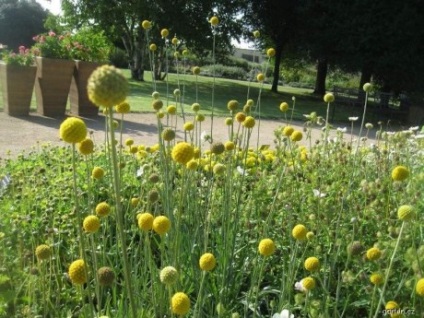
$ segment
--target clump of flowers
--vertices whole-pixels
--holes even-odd
[[[2,59],[7,65],[26,66],[32,66],[34,63],[34,56],[30,50],[24,46],[20,46],[19,48],[19,52],[17,53],[12,52],[14,51],[7,51],[2,53]]]
[[[70,34],[68,33],[57,35],[55,32],[51,31],[46,34],[41,34],[33,37],[33,39],[36,43],[32,48],[34,55],[49,58],[68,59],[71,57],[69,48],[70,42]]]

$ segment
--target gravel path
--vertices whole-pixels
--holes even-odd
[[[60,125],[65,118],[52,118],[40,116],[36,113],[32,113],[28,116],[15,117],[9,116],[3,112],[0,112],[0,158],[6,158],[10,156],[15,156],[23,151],[27,152],[36,149],[45,143],[50,143],[53,145],[65,145],[60,139],[58,133]],[[124,116],[124,138],[132,137],[136,144],[151,145],[157,143],[157,120],[155,115],[151,113],[131,113]],[[262,120],[260,126],[260,145],[265,144],[273,146],[274,134],[274,130],[285,124],[283,120]],[[100,115],[95,118],[84,118],[93,139],[97,142],[102,142],[104,139],[104,116]],[[227,141],[227,127],[225,126],[223,118],[215,117],[213,124],[213,136],[214,140]],[[208,116],[202,124],[202,130],[210,131],[211,121]],[[321,131],[318,127],[313,129],[312,140],[320,138]],[[252,134],[251,144],[256,145],[258,135],[256,126]],[[295,122],[291,125],[296,129],[303,130],[303,122]],[[183,119],[177,116],[177,127],[182,127]],[[181,139],[184,135],[181,129],[177,131],[177,139]],[[350,138],[348,132],[345,138]]]

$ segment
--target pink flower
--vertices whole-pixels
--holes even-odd
[[[43,35],[39,37],[39,43],[45,43],[45,39],[46,41],[45,36],[44,37]]]
[[[39,38],[39,35],[36,35],[35,37],[34,35],[32,39],[37,42]]]
[[[33,51],[34,55],[38,56],[39,54],[40,56],[40,50],[38,48],[34,48]]]
[[[51,30],[48,34],[49,36],[53,37],[57,36],[55,35],[57,34],[52,31]]]
[[[60,34],[59,39],[61,42],[64,38],[64,36],[62,35],[61,36]]]

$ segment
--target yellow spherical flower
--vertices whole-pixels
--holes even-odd
[[[237,109],[239,105],[239,102],[236,100],[230,100],[229,102],[228,100],[227,106],[228,110],[233,111]]]
[[[420,296],[424,297],[424,278],[422,278],[417,282],[416,287],[415,289],[417,294]]]
[[[194,75],[199,75],[201,70],[200,67],[196,66],[192,68],[192,71]]]
[[[268,238],[265,239],[262,239],[259,244],[258,249],[259,253],[263,256],[270,256],[274,254],[275,252],[276,247],[274,241]]]
[[[188,313],[190,309],[190,300],[188,296],[185,293],[181,292],[177,292],[172,296],[171,303],[171,310],[174,314],[182,316]]]
[[[78,151],[83,155],[88,155],[94,152],[94,142],[89,138],[85,138],[85,139],[81,141],[78,145]]]
[[[135,197],[133,198],[131,198],[130,203],[131,201],[131,206],[134,207],[135,207],[139,204],[140,200],[139,198]]]
[[[153,228],[153,224],[154,218],[152,214],[147,212],[143,212],[145,213],[138,214],[137,217],[138,226],[141,230],[146,231],[148,231],[152,229]]]
[[[263,82],[265,78],[265,75],[263,73],[259,73],[258,75],[257,73],[257,81],[259,82]]]
[[[288,103],[284,102],[283,101],[280,105],[280,111],[283,112],[287,112],[289,108],[289,107]]]
[[[247,128],[250,129],[254,127],[255,125],[255,121],[254,117],[250,116],[247,116],[245,120],[243,121],[242,125]]]
[[[74,117],[70,117],[64,120],[60,126],[59,133],[62,140],[68,143],[74,143],[72,144],[78,143],[82,141],[86,138],[87,133],[87,129],[86,125],[83,120]]]
[[[177,37],[173,37],[171,41],[171,42],[173,45],[177,45],[178,43],[178,38]]]
[[[98,180],[103,178],[105,173],[103,169],[100,167],[94,167],[92,171],[92,178]]]
[[[159,99],[156,99],[152,101],[152,105],[153,109],[157,111],[161,109],[163,106],[163,101]]]
[[[97,106],[110,107],[117,105],[125,101],[129,88],[127,80],[121,71],[113,66],[109,65],[104,65],[97,68],[90,76],[88,80],[87,91],[89,99]]]
[[[163,140],[167,141],[171,141],[176,138],[175,137],[176,135],[174,130],[170,128],[167,128],[162,131],[161,135],[163,139]]]
[[[77,285],[81,285],[87,282],[87,278],[86,274],[85,263],[82,259],[80,259],[71,263],[71,264],[68,271],[69,277],[73,284]]]
[[[50,246],[45,244],[38,245],[35,251],[35,254],[38,260],[46,260],[50,258],[52,253],[51,250]]]
[[[392,310],[400,308],[397,302],[393,301],[388,301],[385,306],[385,309],[388,310]]]
[[[291,135],[290,137],[292,141],[296,142],[302,140],[303,136],[302,132],[298,131],[294,131]]]
[[[125,114],[130,112],[130,104],[127,102],[123,102],[119,104],[115,107],[116,112],[121,114]]]
[[[259,38],[260,36],[260,31],[256,30],[252,32],[254,33],[253,34],[254,38]]]
[[[328,93],[326,94],[325,94],[323,99],[326,103],[330,103],[334,102],[335,98],[333,94],[332,93]]]
[[[169,230],[171,226],[171,223],[169,219],[165,216],[159,216],[153,219],[153,229],[157,234],[162,235],[166,234]]]
[[[304,240],[306,237],[308,231],[307,230],[305,226],[301,224],[297,224],[292,230],[292,236],[297,240]]]
[[[165,28],[163,29],[162,29],[160,33],[161,33],[162,38],[166,38],[169,34],[169,30]]]
[[[160,272],[160,280],[163,284],[167,285],[171,285],[177,282],[178,278],[178,272],[174,267],[170,266],[165,266]]]
[[[106,202],[102,202],[96,205],[95,211],[97,215],[102,217],[107,216],[110,212],[111,209],[109,204]]]
[[[211,152],[212,153],[217,155],[221,154],[225,151],[225,147],[223,143],[221,142],[214,142],[211,146],[210,148]]]
[[[302,280],[302,285],[305,289],[309,291],[310,290],[314,289],[316,285],[315,279],[312,277],[307,277]]]
[[[284,136],[290,137],[294,131],[294,128],[291,126],[287,126],[283,128],[283,132],[282,130]]]
[[[146,20],[142,21],[142,24],[141,24],[143,28],[144,29],[146,30],[151,28],[151,26],[152,26],[150,21]]]
[[[211,253],[205,253],[200,257],[199,264],[201,270],[206,271],[210,271],[214,269],[216,265],[216,261],[215,256]]]
[[[195,118],[197,120],[195,121],[202,122],[205,120],[205,116],[202,114],[197,114]]]
[[[181,143],[176,144],[173,149],[171,155],[174,161],[185,165],[188,161],[192,159],[194,155],[194,150],[193,146],[188,143],[184,142],[179,142]]]
[[[169,105],[167,108],[167,113],[173,115],[175,115],[177,111],[177,107],[174,105]]]
[[[225,150],[230,151],[234,150],[235,148],[235,143],[231,141],[227,141],[227,143],[226,141],[224,145],[225,149]]]
[[[155,43],[151,43],[149,46],[149,50],[154,52],[155,51],[157,50],[157,45]]]
[[[200,105],[199,103],[194,103],[191,105],[191,109],[195,112],[198,112],[199,111],[201,106]]]
[[[276,53],[275,49],[273,48],[269,48],[266,53],[268,57],[274,57]]]
[[[233,124],[233,119],[229,117],[225,119],[225,125],[229,126]]]
[[[211,17],[209,21],[212,26],[217,26],[219,24],[219,20],[218,17],[214,16],[212,17]]]
[[[308,240],[312,240],[315,236],[314,232],[310,231],[308,233],[307,231],[306,237]]]
[[[189,121],[185,123],[184,122],[183,129],[186,131],[190,131],[194,129],[194,125],[193,122]]]
[[[196,170],[198,167],[198,161],[193,159],[189,161],[189,163],[188,161],[186,165],[187,169],[192,170]]]
[[[415,218],[416,214],[413,207],[409,205],[403,205],[399,207],[398,210],[397,214],[399,219],[403,221],[409,221]]]
[[[159,99],[160,97],[160,93],[156,91],[155,90],[152,94],[152,98],[155,99]]]
[[[373,273],[370,277],[370,282],[374,285],[381,285],[384,281],[384,280],[383,276],[379,273]]]
[[[396,181],[403,181],[409,177],[409,171],[407,167],[403,166],[397,166],[392,170],[392,174],[391,175],[393,180]]]
[[[236,121],[240,123],[243,123],[245,121],[246,117],[247,117],[245,113],[241,112],[238,112],[235,116]]]
[[[216,175],[223,175],[225,172],[226,168],[224,164],[223,164],[218,163],[213,166],[213,173]]]
[[[370,92],[372,89],[372,84],[368,83],[365,83],[363,86],[363,90],[366,92]]]
[[[97,232],[100,226],[100,221],[98,217],[93,215],[90,215],[86,217],[83,222],[83,227],[86,233],[93,233]]]
[[[304,266],[307,271],[313,272],[319,270],[320,266],[320,262],[318,258],[314,257],[310,257],[306,259],[304,263]]]
[[[377,260],[381,257],[382,253],[378,248],[374,247],[371,248],[366,251],[366,255],[367,259],[372,261]]]
[[[110,267],[102,267],[97,270],[97,275],[99,283],[102,286],[111,286],[113,283],[115,279],[115,275],[113,271]]]
[[[188,56],[190,52],[189,51],[188,49],[184,49],[182,53],[184,57],[185,56]]]

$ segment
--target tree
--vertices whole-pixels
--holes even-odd
[[[297,16],[295,14],[298,1],[292,0],[264,0],[260,1],[254,0],[249,0],[242,11],[249,27],[250,31],[259,30],[263,36],[261,40],[263,46],[270,46],[274,47],[276,51],[275,60],[275,65],[273,75],[273,81],[271,90],[277,92],[280,73],[280,65],[284,48],[289,48],[296,37]]]
[[[0,43],[8,45],[9,48],[13,50],[17,50],[19,46],[31,47],[33,43],[32,39],[34,35],[44,32],[43,22],[47,17],[47,11],[43,9],[40,5],[33,0],[29,1],[7,0],[0,0]]]
[[[161,0],[154,1],[142,0],[121,1],[117,0],[104,0],[100,1],[82,0],[63,0],[62,4],[65,14],[66,22],[77,28],[84,24],[94,24],[104,30],[112,39],[121,40],[128,55],[132,78],[143,81],[143,65],[148,45],[154,41],[158,47],[157,57],[165,58],[163,49],[164,41],[160,37],[160,30],[168,27],[171,38],[175,35],[188,47],[199,51],[210,50],[212,46],[212,32],[208,20],[216,9],[224,26],[218,40],[230,43],[230,37],[238,32],[238,26],[233,17],[238,0],[229,1],[221,0],[190,1],[184,0],[176,0],[170,5],[169,1]],[[143,20],[152,21],[152,27],[147,33],[140,25]]]

